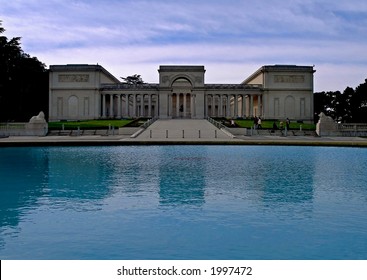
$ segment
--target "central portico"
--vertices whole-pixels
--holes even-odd
[[[205,71],[204,66],[160,66],[159,71],[160,86],[159,84],[160,97],[159,118],[197,118],[201,119],[205,117],[205,113],[204,106],[205,102],[204,77]]]

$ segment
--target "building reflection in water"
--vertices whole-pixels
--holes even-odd
[[[264,153],[256,155],[252,158],[252,164],[247,165],[247,179],[252,181],[254,188],[258,190],[262,201],[266,205],[272,205],[277,204],[312,202],[314,194],[314,186],[313,177],[315,170],[314,160],[311,158],[306,159],[301,155],[305,152],[303,148],[299,147],[294,148],[288,147],[290,151],[286,154],[282,153],[282,149],[278,147],[273,147],[274,150],[279,150],[279,157],[274,161],[274,152],[268,154]]]
[[[17,226],[21,216],[34,209],[42,205],[47,205],[51,208],[57,205],[57,207],[73,207],[89,204],[95,208],[96,201],[104,198],[109,195],[110,191],[106,182],[111,173],[111,170],[107,160],[94,160],[102,155],[98,151],[75,148],[20,148],[8,149],[2,152],[0,159],[0,177],[2,181],[0,201],[0,226]]]
[[[109,179],[113,170],[111,164],[109,153],[104,153],[103,148],[97,149],[94,147],[85,147],[81,149],[77,147],[59,148],[50,148],[49,159],[49,196],[55,199],[59,199],[67,201],[93,201],[102,199],[109,195],[110,189],[106,183]]]
[[[48,166],[49,162],[47,150],[40,148],[36,149],[20,148],[6,148],[1,151],[0,164],[1,191],[0,200],[0,227],[7,226],[14,227],[18,225],[22,212],[27,211],[35,207],[39,197],[43,196],[48,183]]]
[[[187,147],[181,147],[181,149],[173,147],[162,147],[162,151],[160,155],[159,172],[159,193],[160,205],[190,205],[201,206],[205,201],[205,190],[206,180],[205,182],[206,170],[205,166],[207,159],[206,146],[199,149],[187,149]]]

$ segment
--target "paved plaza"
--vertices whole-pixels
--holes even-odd
[[[150,126],[141,134],[137,138],[137,140],[146,140],[150,139],[154,140],[180,140],[184,139],[191,140],[198,140],[202,139],[209,140],[229,140],[234,138],[227,134],[222,130],[218,128],[206,120],[202,119],[197,120],[191,119],[167,119],[165,120],[158,120]]]

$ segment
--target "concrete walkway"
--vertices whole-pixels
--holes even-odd
[[[224,140],[222,139],[229,140],[233,138],[221,130],[216,127],[207,120],[199,119],[171,119],[167,120],[157,120],[135,139],[140,140],[146,140],[150,139],[155,140],[179,140],[183,139],[196,140]]]
[[[124,145],[223,145],[281,145],[288,146],[292,145],[297,146],[337,146],[360,147],[367,147],[367,138],[355,137],[325,137],[303,136],[286,136],[265,135],[243,136],[231,137],[221,130],[217,128],[206,120],[175,119],[173,120],[158,120],[144,131],[136,138],[131,138],[130,135],[84,135],[80,136],[74,135],[65,135],[40,137],[36,136],[13,136],[0,138],[0,147],[31,146],[89,146]]]

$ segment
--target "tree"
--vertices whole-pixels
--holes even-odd
[[[319,121],[318,120],[318,115],[322,112],[330,116],[333,114],[334,109],[332,105],[333,96],[338,93],[331,92],[327,92],[323,91],[324,92],[318,92],[314,94],[314,106],[315,118],[315,122]]]
[[[351,98],[352,119],[353,122],[363,122],[367,123],[367,79],[365,79],[365,83],[361,84],[356,88],[355,93]]]
[[[6,36],[1,36],[5,31],[0,22],[0,110],[0,121],[28,121],[32,116],[37,115],[40,111],[44,111],[47,116],[48,108],[48,72],[43,64],[36,58],[24,53],[20,46],[20,37],[16,37],[9,40]]]
[[[141,77],[141,75],[135,74],[131,76],[127,76],[126,78],[122,77],[120,78],[124,80],[126,84],[133,85],[142,84],[144,83]]]
[[[355,90],[351,87],[347,87],[342,94],[340,91],[332,92],[319,92],[314,94],[314,99],[315,121],[317,121],[317,115],[322,112],[331,117],[335,120],[339,122],[367,122],[367,78],[364,83],[359,85]]]

